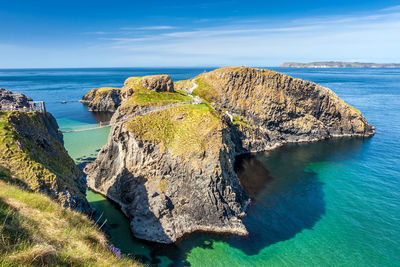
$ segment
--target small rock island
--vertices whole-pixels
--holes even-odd
[[[335,137],[369,137],[375,134],[374,129],[357,109],[347,104],[332,91],[315,83],[298,79],[271,70],[240,67],[226,67],[202,74],[194,78],[173,83],[169,75],[162,75],[128,78],[122,88],[106,88],[94,89],[82,98],[91,110],[114,111],[108,143],[100,150],[96,160],[86,166],[87,183],[90,188],[106,196],[120,205],[122,210],[129,219],[132,232],[138,238],[161,243],[173,243],[188,234],[198,231],[246,235],[247,231],[241,220],[251,199],[243,189],[233,168],[236,155],[273,149],[287,143],[317,141]]]

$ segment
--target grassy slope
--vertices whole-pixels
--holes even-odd
[[[0,112],[0,266],[55,265],[67,265],[71,266],[94,265],[99,266],[122,265],[127,266],[136,264],[134,260],[126,259],[120,260],[109,251],[105,236],[97,227],[94,222],[90,220],[84,215],[64,208],[44,194],[32,192],[44,184],[49,188],[59,189],[67,187],[71,191],[75,190],[79,194],[73,179],[79,171],[72,160],[62,146],[54,139],[50,138],[51,148],[43,148],[34,143],[34,141],[19,134],[10,122],[11,119],[19,119],[32,133],[36,130],[43,135],[46,131],[37,114],[22,112]]]
[[[0,176],[0,266],[28,266],[32,265],[45,266],[49,265],[74,266],[135,266],[139,265],[135,260],[127,258],[119,258],[110,251],[105,237],[96,224],[84,215],[62,207],[43,194],[25,191],[15,186],[2,181]]]

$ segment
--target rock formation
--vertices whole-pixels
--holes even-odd
[[[29,108],[30,106],[28,101],[32,101],[32,99],[20,93],[15,93],[5,89],[4,88],[0,88],[0,110],[12,109],[16,109]]]
[[[103,111],[113,112],[117,109],[121,102],[120,95],[120,88],[104,87],[100,88],[95,88],[93,89],[83,96],[81,102],[87,105],[90,111],[100,111],[105,112]]]
[[[28,190],[43,192],[59,202],[64,206],[88,213],[92,211],[85,197],[86,191],[86,182],[82,174],[68,154],[63,145],[63,137],[58,128],[58,125],[54,117],[49,113],[44,114],[36,112],[6,111],[0,111],[0,170],[9,174],[12,178],[9,182],[17,183],[22,187]],[[15,107],[19,107],[32,100],[21,94],[16,94],[9,91],[2,91],[0,103],[4,103],[8,101]]]
[[[328,88],[320,86],[315,83],[294,78],[277,72],[261,69],[228,67],[200,75],[194,80],[200,85],[193,93],[198,95],[210,102],[213,107],[220,112],[227,112],[232,115],[234,124],[239,125],[241,142],[245,152],[254,152],[268,150],[289,142],[317,141],[333,137],[358,136],[367,137],[374,135],[374,127],[370,125],[358,110],[347,104]]]
[[[176,93],[171,87],[168,79],[148,82],[145,78],[135,77],[127,79],[121,91],[121,104],[113,116],[113,124],[107,144],[102,148],[94,162],[87,165],[85,170],[89,187],[105,195],[121,205],[123,211],[131,221],[132,232],[139,238],[164,243],[174,242],[186,234],[198,231],[223,232],[243,235],[247,232],[241,221],[249,201],[233,168],[236,155],[249,152],[268,150],[289,142],[315,141],[333,137],[350,136],[370,136],[374,134],[374,127],[368,124],[359,111],[343,102],[330,90],[314,83],[293,78],[276,72],[258,69],[229,67],[202,74],[193,79],[175,83]],[[188,88],[193,83],[193,95],[184,95],[179,89]],[[194,104],[191,100],[195,96],[201,97],[205,103]]]

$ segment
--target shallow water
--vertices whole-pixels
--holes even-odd
[[[400,266],[400,116],[400,69],[276,69],[295,77],[314,81],[333,90],[347,102],[358,108],[377,129],[376,135],[369,139],[355,139],[333,140],[311,144],[289,145],[273,151],[244,156],[238,159],[236,168],[244,187],[255,199],[243,221],[251,233],[245,238],[204,234],[194,235],[178,244],[170,246],[158,245],[136,239],[129,233],[129,223],[115,206],[98,194],[88,191],[88,199],[96,209],[100,211],[107,220],[106,227],[111,234],[111,242],[126,253],[131,253],[144,262],[161,265],[224,266],[262,266],[269,265],[286,266],[323,265],[354,266]],[[61,128],[66,130],[96,127],[99,118],[88,112],[85,106],[77,102],[60,104],[63,100],[77,100],[90,88],[102,86],[121,86],[126,77],[165,73],[171,74],[174,80],[191,78],[205,70],[199,69],[67,69],[61,70],[0,70],[0,86],[15,91],[24,93],[36,100],[46,100],[47,109],[54,114]],[[70,154],[77,162],[94,157],[101,146],[106,143],[109,127],[96,130],[64,134],[65,144]]]

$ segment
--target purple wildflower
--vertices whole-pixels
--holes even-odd
[[[113,245],[111,245],[113,244],[109,245],[109,248],[113,254],[117,256],[119,258],[121,258],[121,250]]]

